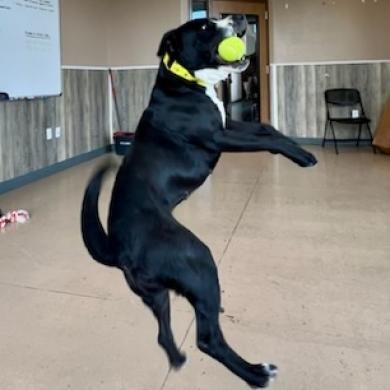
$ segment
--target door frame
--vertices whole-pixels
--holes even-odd
[[[209,0],[209,13],[211,17],[220,17],[221,13],[226,14],[233,13],[250,14],[258,16],[260,28],[259,51],[260,58],[259,63],[260,68],[259,71],[260,79],[258,95],[259,95],[260,119],[261,122],[270,122],[270,80],[269,75],[270,71],[269,60],[269,25],[268,0]]]

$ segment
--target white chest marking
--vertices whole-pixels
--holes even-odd
[[[222,101],[218,97],[215,90],[215,86],[219,81],[227,79],[230,72],[231,74],[231,69],[226,67],[219,67],[221,68],[214,69],[208,68],[199,70],[194,72],[196,77],[201,80],[206,84],[206,95],[208,95],[215,105],[216,104],[221,114],[222,120],[224,128],[226,123],[226,114],[224,106]]]
[[[215,90],[214,85],[208,85],[206,88],[206,95],[208,95],[213,102],[214,103],[216,104],[218,109],[219,109],[222,119],[223,124],[224,128],[226,124],[226,114],[225,109],[223,103],[218,97]]]

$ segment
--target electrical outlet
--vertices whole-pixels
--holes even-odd
[[[46,128],[46,140],[51,140],[53,137],[52,128]]]
[[[61,134],[61,127],[59,126],[55,128],[55,136],[56,138],[60,138]]]

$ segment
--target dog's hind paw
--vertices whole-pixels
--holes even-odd
[[[272,364],[265,363],[261,364],[255,365],[253,367],[255,374],[256,372],[257,379],[256,384],[249,384],[251,388],[255,389],[268,387],[267,386],[276,378],[278,370],[276,366]]]
[[[181,367],[186,361],[186,355],[181,353],[177,354],[173,359],[170,360],[170,364],[173,369],[175,370],[179,370]]]

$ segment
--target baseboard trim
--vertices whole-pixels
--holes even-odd
[[[322,145],[322,138],[314,138],[294,137],[290,137],[298,143],[302,145]],[[355,146],[356,144],[356,139],[337,139],[337,143],[342,145],[345,146]],[[369,139],[361,139],[360,141],[360,145],[363,146],[371,146],[371,140]],[[326,144],[332,143],[333,145],[333,139],[326,139]]]
[[[65,170],[98,157],[113,151],[112,145],[108,145],[91,151],[68,159],[54,164],[23,175],[15,178],[0,182],[0,194],[2,194],[14,190],[31,183],[47,177]]]

